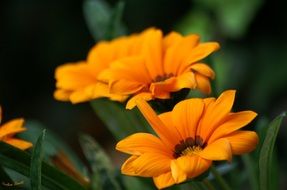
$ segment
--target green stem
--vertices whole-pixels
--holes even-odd
[[[224,179],[219,173],[214,166],[213,167],[212,165],[210,170],[213,175],[221,187],[222,190],[231,190],[230,186],[228,184]]]
[[[205,179],[204,178],[203,182],[207,188],[209,190],[217,190],[215,188],[209,180]]]
[[[250,184],[252,188],[250,189],[254,190],[258,190],[258,183],[257,179],[256,170],[253,163],[252,158],[247,154],[248,155],[243,155],[242,158],[243,162],[248,173],[249,177]]]

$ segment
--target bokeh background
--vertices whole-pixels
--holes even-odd
[[[213,57],[212,65],[217,73],[215,95],[226,89],[237,89],[236,110],[252,109],[260,114],[257,120],[268,121],[287,109],[287,16],[286,11],[287,1],[281,0],[181,0],[125,0],[125,6],[123,21],[129,32],[139,32],[148,27],[153,26],[160,28],[166,33],[173,30],[187,34],[191,32],[200,34],[203,40],[220,41],[222,48]],[[23,117],[27,120],[33,119],[38,121],[55,132],[75,149],[79,150],[77,135],[80,131],[88,133],[95,137],[103,146],[110,147],[114,142],[110,134],[95,115],[89,103],[73,105],[67,102],[59,102],[53,99],[53,92],[55,88],[54,71],[57,66],[67,62],[73,62],[85,59],[89,50],[95,43],[85,20],[83,10],[83,1],[77,0],[60,0],[56,1],[40,0],[0,0],[0,103],[4,111],[4,121],[17,117]],[[286,190],[287,163],[287,129],[285,120],[281,128],[277,142],[277,149],[280,168],[281,187]],[[113,6],[117,1],[109,0],[108,3]]]

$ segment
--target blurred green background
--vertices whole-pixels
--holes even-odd
[[[129,32],[139,32],[147,27],[154,26],[162,29],[165,33],[174,30],[187,34],[191,32],[200,34],[203,40],[220,41],[222,48],[209,60],[217,72],[215,95],[226,89],[237,89],[236,110],[252,109],[259,113],[258,120],[265,117],[269,120],[287,109],[287,16],[286,12],[287,1],[271,0],[180,0],[126,0],[123,21]],[[95,42],[84,19],[83,6],[83,1],[69,0],[50,1],[46,0],[1,0],[0,5],[0,101],[4,111],[4,121],[16,117],[23,117],[27,119],[36,119],[56,132],[72,146],[76,149],[80,149],[76,140],[79,130],[93,135],[102,145],[114,143],[109,132],[105,128],[100,120],[96,118],[89,103],[73,105],[66,102],[59,102],[53,99],[53,92],[55,88],[54,70],[57,66],[67,62],[73,62],[84,59]],[[278,144],[278,157],[280,162],[281,184],[282,189],[287,189],[286,179],[287,163],[287,133],[285,120],[279,133]],[[117,1],[109,0],[108,2],[112,7]]]

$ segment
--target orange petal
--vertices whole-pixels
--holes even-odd
[[[227,115],[226,121],[222,124],[216,129],[209,139],[209,143],[221,137],[223,137],[245,126],[253,120],[257,115],[258,114],[252,111],[241,111],[243,112],[231,113],[228,117]]]
[[[197,35],[192,35],[194,34],[187,36],[182,38],[175,43],[167,49],[164,58],[164,69],[165,73],[171,73],[175,75],[179,75],[183,73],[183,70],[180,70],[181,67],[186,67],[185,63],[183,66],[184,60],[193,52],[193,48],[197,45],[199,41],[199,36]]]
[[[190,99],[182,101],[175,105],[175,107],[173,108],[171,117],[173,122],[178,130],[182,138],[183,139],[187,139],[185,138],[191,137],[195,140],[195,136],[198,125],[198,123],[200,119],[204,109],[204,103],[202,99],[194,98],[195,99]]]
[[[158,189],[162,189],[173,185],[175,184],[175,182],[172,176],[171,172],[167,172],[167,173],[162,174],[156,177],[153,177],[153,180],[155,184]]]
[[[202,43],[197,46],[189,53],[189,57],[185,60],[181,67],[179,72],[180,72],[184,71],[187,67],[193,63],[194,63],[201,60],[206,57],[213,52],[219,49],[219,44],[215,42],[209,42],[207,43]]]
[[[152,100],[154,98],[151,93],[147,92],[144,92],[140,93],[136,95],[129,99],[126,105],[126,109],[132,109],[136,106],[136,102],[138,99],[142,99],[146,101]]]
[[[208,78],[204,76],[199,74],[195,74],[195,78],[197,86],[197,88],[201,91],[206,94],[210,94],[211,92],[211,88],[209,78]]]
[[[140,91],[145,88],[146,88],[146,85],[135,81],[132,81],[124,79],[119,79],[121,80],[112,81],[110,84],[110,92],[115,94],[126,95],[127,95],[139,92]]]
[[[23,127],[24,119],[20,118],[22,119],[14,119],[4,124],[0,127],[0,139],[8,135],[15,135],[13,134],[18,133],[26,130],[27,129]]]
[[[215,75],[214,71],[207,65],[203,63],[195,63],[197,64],[192,64],[189,68],[190,70],[195,71],[204,76],[209,78],[214,79]]]
[[[22,150],[25,150],[31,147],[32,147],[32,143],[22,140],[14,138],[10,138],[6,139],[3,141],[9,144]]]
[[[133,166],[133,162],[140,156],[132,155],[134,156],[130,156],[124,163],[121,168],[121,172],[126,175],[134,176],[138,176],[137,175],[135,172],[135,167]]]
[[[187,179],[187,175],[185,171],[180,167],[178,161],[176,160],[172,160],[171,163],[171,173],[174,180],[177,184],[182,182],[186,180]]]
[[[235,90],[227,90],[220,95],[215,102],[211,102],[207,107],[200,123],[200,125],[198,129],[197,134],[203,138],[204,142],[207,142],[209,137],[210,137],[213,132],[218,126],[224,120],[231,110],[234,101],[235,95]]]
[[[86,64],[86,62],[79,62],[77,63],[70,63],[57,67],[56,71],[55,72],[55,77],[57,81],[56,84],[57,88],[68,90],[75,90],[83,88],[86,86],[94,83],[97,82],[96,78],[98,73],[94,72],[94,71],[96,67],[93,65]]]
[[[122,152],[129,153],[127,154],[140,155],[146,153],[154,153],[163,154],[169,157],[169,156],[172,157],[172,152],[167,149],[166,148],[164,144],[160,141],[160,139],[151,134],[145,133],[137,133],[132,135],[131,135],[117,143],[116,148],[118,150]]]
[[[231,145],[230,144],[228,140],[224,138],[222,138],[217,140],[212,143],[207,145],[203,150],[195,153],[196,154],[199,156],[208,160],[226,160],[230,161],[232,157]]]
[[[155,79],[157,76],[161,76],[165,73],[163,72],[162,49],[162,45],[163,41],[162,32],[159,30],[154,29],[152,30],[147,31],[144,37],[145,38],[143,44],[143,55],[145,59],[145,63],[148,71],[151,77],[151,78]]]
[[[210,166],[212,162],[213,161],[207,160],[198,156],[194,155],[195,156],[182,156],[178,158],[174,161],[179,168],[183,171],[188,178],[191,178],[199,176],[201,174],[207,170]]]
[[[68,90],[59,89],[55,90],[55,91],[53,95],[56,100],[63,101],[69,101],[70,96],[72,92],[73,91]]]
[[[176,32],[171,32],[165,36],[163,42],[164,46],[164,50],[165,50],[171,46],[177,43],[183,38],[182,35]]]
[[[129,175],[131,174],[133,175],[145,177],[154,177],[170,171],[170,163],[171,159],[170,158],[160,154],[152,153],[145,153],[140,156],[137,157],[133,156],[125,162],[123,166],[122,167],[122,173]]]
[[[166,127],[161,120],[156,114],[146,101],[139,99],[136,102],[137,105],[139,109],[145,118],[154,130],[158,135],[163,142],[165,144],[169,147],[170,151],[174,149],[174,145],[178,143],[174,136],[172,132],[172,131],[167,130],[170,129]]]
[[[168,130],[174,135],[174,139],[177,139],[173,142],[177,143],[181,141],[182,139],[181,135],[179,131],[175,125],[172,119],[172,113],[171,111],[169,112],[165,112],[159,115],[158,116],[167,128],[169,128]]]
[[[259,140],[258,136],[255,132],[251,131],[237,131],[227,136],[226,138],[230,143],[232,151],[232,153],[238,155],[251,152],[252,151],[256,148],[257,145]]]

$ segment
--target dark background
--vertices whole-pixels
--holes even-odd
[[[0,5],[0,100],[4,113],[4,121],[17,117],[23,117],[27,120],[32,119],[39,121],[56,132],[71,145],[77,148],[77,132],[83,131],[93,135],[99,142],[104,144],[111,141],[110,134],[96,117],[88,103],[73,105],[67,102],[59,102],[53,99],[53,92],[55,88],[54,71],[57,66],[67,62],[72,62],[84,59],[95,42],[90,33],[84,19],[82,5],[83,1],[67,0],[50,1],[46,0],[1,0]],[[286,1],[272,0],[261,1],[253,0],[261,3],[254,9],[252,17],[247,15],[248,23],[243,31],[237,34],[238,30],[231,32],[225,28],[218,16],[222,10],[215,6],[207,6],[196,1],[179,0],[127,0],[123,20],[130,32],[138,32],[150,26],[155,26],[167,32],[175,28],[181,31],[189,31],[189,13],[203,13],[205,17],[194,17],[190,24],[195,21],[201,25],[201,19],[207,17],[209,21],[203,33],[208,38],[220,42],[222,46],[219,56],[219,66],[218,77],[221,81],[218,91],[230,88],[237,89],[236,110],[252,109],[259,113],[259,117],[265,117],[270,119],[287,109],[287,26]],[[286,159],[287,133],[285,121],[279,135],[278,151],[280,160]],[[231,7],[229,11],[237,11],[236,6]],[[110,5],[114,5],[116,1],[109,0]],[[283,169],[287,166],[283,161]],[[220,67],[221,62],[224,72]]]

